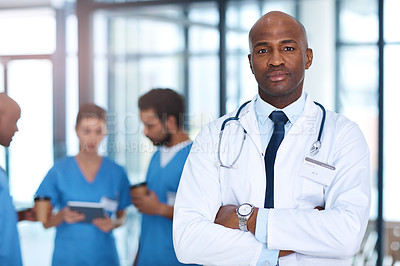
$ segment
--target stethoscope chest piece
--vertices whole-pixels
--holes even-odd
[[[316,156],[314,155],[318,154],[319,151],[321,147],[321,141],[318,141],[318,140],[314,142],[311,148],[310,153],[312,156]]]

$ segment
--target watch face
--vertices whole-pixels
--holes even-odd
[[[244,204],[240,206],[238,210],[238,213],[242,216],[246,216],[250,214],[252,210],[252,206],[249,204]]]

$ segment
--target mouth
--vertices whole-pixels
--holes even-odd
[[[290,73],[286,71],[273,71],[269,73],[268,72],[267,77],[270,81],[275,82],[281,81],[289,77]]]

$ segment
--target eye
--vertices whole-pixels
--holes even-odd
[[[258,52],[258,54],[266,53],[269,51],[267,49],[263,48],[264,49],[260,49]]]
[[[286,47],[285,46],[284,51],[294,51],[295,50],[294,47]]]

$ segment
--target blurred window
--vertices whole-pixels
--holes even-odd
[[[400,45],[387,45],[385,48],[385,56],[384,65],[385,73],[384,82],[385,86],[384,99],[384,114],[385,118],[384,127],[384,189],[383,193],[384,211],[383,215],[385,220],[388,221],[400,222],[400,214],[398,210],[398,192],[400,185],[400,180],[398,177],[398,152],[400,149],[400,142],[398,133],[394,124],[397,120],[398,109],[400,94],[398,76],[398,65],[400,61]]]
[[[400,42],[400,33],[398,27],[399,24],[400,26],[400,18],[399,14],[400,6],[400,1],[396,0],[385,0],[384,3],[384,20],[385,30],[384,28],[385,40],[387,42]]]
[[[374,0],[340,0],[339,21],[339,37],[340,41],[344,42],[365,43],[377,43],[378,39],[378,18],[377,14],[378,10],[378,6],[377,5],[378,1]]]
[[[31,203],[33,199],[34,194],[40,183],[53,163],[53,119],[52,112],[53,108],[52,103],[52,63],[48,60],[16,60],[9,63],[8,86],[8,95],[16,101],[21,106],[21,117],[18,123],[19,130],[14,137],[9,149],[10,155],[9,173],[10,181],[10,192],[17,207],[21,204]]]
[[[34,9],[30,10],[26,10],[4,11],[0,11],[0,36],[2,36],[0,46],[0,55],[38,54],[49,54],[55,52],[55,27],[56,27],[54,11],[50,9]]]

